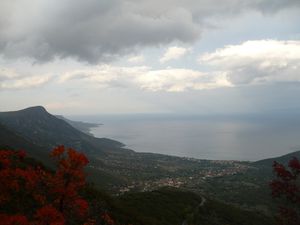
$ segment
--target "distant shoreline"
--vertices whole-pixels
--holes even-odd
[[[105,126],[91,128],[95,137],[104,137],[124,143],[126,147],[137,152],[147,152],[200,159],[221,160],[256,161],[286,154],[299,150],[299,131],[300,119],[287,117],[275,119],[275,118],[238,118],[220,118],[214,119],[198,118],[186,118],[150,117],[145,118],[130,116],[116,116],[108,117],[101,116],[88,118],[81,117],[80,120],[95,122],[103,122]]]
[[[56,117],[65,121],[73,127],[80,131],[92,136],[94,136],[94,135],[91,131],[92,128],[95,128],[100,126],[104,124],[99,123],[95,123],[79,121],[76,121],[68,119],[65,117],[61,115],[56,115]]]

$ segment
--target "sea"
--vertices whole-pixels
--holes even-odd
[[[112,115],[74,116],[70,119],[96,123],[100,123],[100,125],[91,129],[91,133],[96,137],[102,138],[103,137],[113,139],[122,142],[128,148],[138,152],[150,152],[192,158],[218,160],[232,160],[253,161],[280,156],[291,152],[300,150],[300,115],[235,115],[225,116],[216,115],[212,116],[160,114],[134,114],[130,115]]]

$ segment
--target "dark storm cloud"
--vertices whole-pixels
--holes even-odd
[[[1,0],[0,5],[0,50],[2,55],[7,58],[29,57],[39,62],[49,61],[56,57],[61,58],[72,57],[82,61],[93,63],[110,60],[144,46],[157,46],[175,41],[179,41],[187,43],[193,42],[199,38],[208,17],[231,15],[251,9],[272,13],[286,7],[299,6],[299,1],[263,0],[243,0],[239,1],[233,0],[188,0],[184,1],[176,0],[167,0],[163,1],[153,0],[149,1],[143,0],[87,0],[83,1],[77,0],[34,0],[30,1],[20,0]]]

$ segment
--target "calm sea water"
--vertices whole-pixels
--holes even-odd
[[[191,157],[203,159],[213,159],[256,160],[283,155],[300,149],[300,117],[294,115],[292,116],[233,116],[229,117],[211,116],[191,116],[157,115],[129,115],[125,116],[100,116],[78,117],[72,119],[79,119],[83,121],[98,122],[104,124],[92,129],[92,133],[97,137],[104,137],[114,139],[123,143],[129,148],[139,152],[149,152],[180,156]]]

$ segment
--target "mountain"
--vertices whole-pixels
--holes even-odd
[[[116,141],[104,138],[96,138],[86,134],[72,127],[69,123],[50,114],[41,106],[36,106],[17,111],[7,112],[0,112],[0,123],[17,134],[25,138],[35,145],[41,146],[45,149],[51,149],[58,145],[63,145],[74,148],[78,150],[99,155],[102,155],[111,151],[122,151],[123,144]]]
[[[79,131],[63,120],[56,117],[48,113],[43,107],[37,106],[18,111],[8,112],[0,112],[0,149],[6,149],[25,150],[29,155],[42,162],[49,167],[53,166],[52,162],[49,158],[49,151],[54,147],[58,145],[63,145],[83,151],[87,154],[96,156],[101,158],[108,154],[127,154],[128,150],[122,149],[123,144],[119,142],[104,138],[96,138]],[[107,188],[111,185],[120,185],[124,183],[124,179],[112,173],[108,170],[104,171],[97,168],[102,164],[100,160],[95,160],[94,156],[90,156],[90,167],[88,168],[89,180],[96,184],[98,187]]]
[[[92,128],[97,127],[103,124],[90,123],[86,122],[76,121],[70,120],[61,115],[54,115],[59,119],[61,119],[65,121],[69,124],[76,129],[81,131],[92,136],[94,135],[90,132],[91,127]]]

